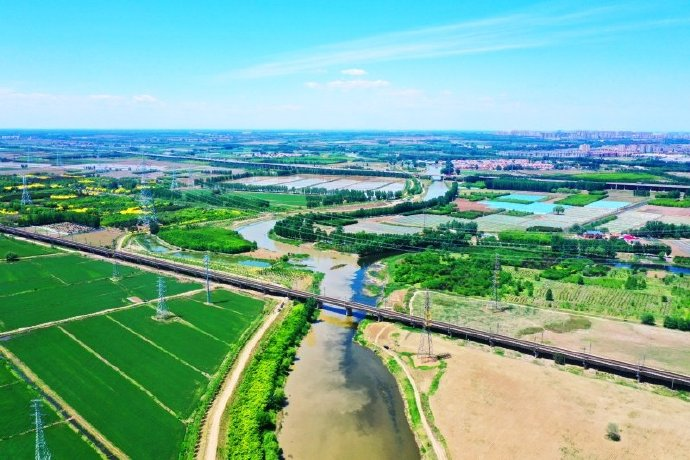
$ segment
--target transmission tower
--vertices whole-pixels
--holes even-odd
[[[113,264],[112,277],[113,280],[118,280],[120,279],[120,275],[119,266],[117,262],[114,262]]]
[[[424,317],[423,330],[420,338],[420,342],[417,353],[420,358],[429,360],[433,358],[433,348],[431,330],[430,332],[429,326],[431,319],[431,311],[430,292],[427,290],[425,294]]]
[[[500,258],[498,254],[496,254],[495,259],[493,279],[494,308],[497,311],[499,308],[499,295],[500,273],[501,269]]]
[[[33,413],[35,421],[35,460],[51,460],[51,455],[48,449],[44,434],[44,429],[41,410],[41,400],[39,399],[32,400]]]
[[[176,170],[173,169],[171,173],[171,177],[170,190],[171,192],[175,190],[179,187],[176,176]]]
[[[27,179],[25,175],[23,175],[22,178],[22,188],[21,205],[27,205],[32,204],[32,202],[28,189],[27,183]]]
[[[56,161],[55,165],[58,166],[62,166],[62,164],[61,155],[59,151],[56,151]]]
[[[204,255],[203,261],[204,260],[205,271],[206,279],[206,301],[209,305],[211,303],[211,299],[210,286],[209,275],[210,275],[209,271],[210,267],[210,256],[208,252]]]
[[[170,315],[165,297],[166,297],[166,288],[165,279],[162,277],[158,277],[157,283],[158,291],[158,301],[156,311],[156,319],[166,319]]]
[[[147,182],[146,177],[147,166],[146,163],[146,158],[142,153],[142,159],[140,168],[141,174],[140,187],[141,185],[141,192],[139,198],[139,206],[141,210],[138,219],[139,224],[148,226],[153,222],[158,221],[155,213],[153,196],[150,187]]]

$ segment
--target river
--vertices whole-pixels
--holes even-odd
[[[403,402],[393,377],[374,353],[352,341],[359,317],[347,317],[342,313],[326,306],[299,348],[296,361],[285,388],[288,404],[284,412],[279,438],[285,457],[303,460],[368,458],[383,459],[420,459],[419,452],[405,415]],[[373,305],[377,300],[364,294],[364,274],[367,267],[358,265],[357,257],[332,251],[320,251],[308,245],[297,247],[271,240],[268,235],[276,220],[248,224],[237,229],[246,239],[257,242],[258,247],[282,254],[293,253],[307,254],[304,264],[325,274],[321,287],[322,293],[336,297],[352,299]]]

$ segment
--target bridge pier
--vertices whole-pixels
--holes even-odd
[[[346,316],[353,316],[353,311],[351,307],[346,307]]]

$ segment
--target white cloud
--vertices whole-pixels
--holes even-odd
[[[349,69],[345,69],[341,71],[342,74],[352,76],[362,76],[367,74],[366,70],[355,68],[351,68]]]
[[[150,104],[159,102],[158,99],[153,96],[147,94],[144,94],[140,95],[136,95],[132,97],[132,100],[136,103]]]
[[[268,59],[255,65],[234,70],[220,78],[260,78],[309,72],[313,73],[336,66],[345,68],[341,73],[352,76],[362,76],[363,69],[344,67],[356,63],[436,58],[461,55],[493,53],[509,50],[536,48],[564,44],[571,44],[594,38],[603,38],[634,31],[673,26],[689,22],[689,18],[637,21],[624,14],[634,9],[622,5],[597,7],[579,11],[566,3],[556,5],[546,2],[517,13],[439,26],[401,31],[306,49]]]
[[[362,90],[383,88],[390,86],[390,82],[386,80],[379,80],[351,79],[347,80],[339,79],[338,80],[334,80],[324,83],[313,82],[313,81],[305,83],[305,87],[312,89],[322,89],[346,91],[355,90]]]
[[[118,101],[123,100],[121,96],[106,94],[95,94],[89,96],[90,99],[100,101]]]

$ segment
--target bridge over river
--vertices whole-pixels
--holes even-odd
[[[428,328],[435,332],[530,354],[536,357],[553,359],[565,363],[582,366],[647,382],[664,385],[674,389],[690,390],[690,376],[650,367],[611,359],[591,354],[514,338],[496,333],[492,333],[439,321],[430,321]],[[343,309],[347,315],[352,315],[354,310],[376,319],[398,322],[415,327],[424,327],[425,318],[393,311],[381,309],[356,302],[323,295],[318,295],[248,278],[211,271],[208,278],[213,282],[297,300],[315,299],[320,304]],[[164,271],[176,273],[205,281],[206,275],[205,269],[140,255],[84,244],[61,238],[34,233],[24,229],[0,225],[0,232],[11,235],[67,248],[111,259],[119,260]]]

